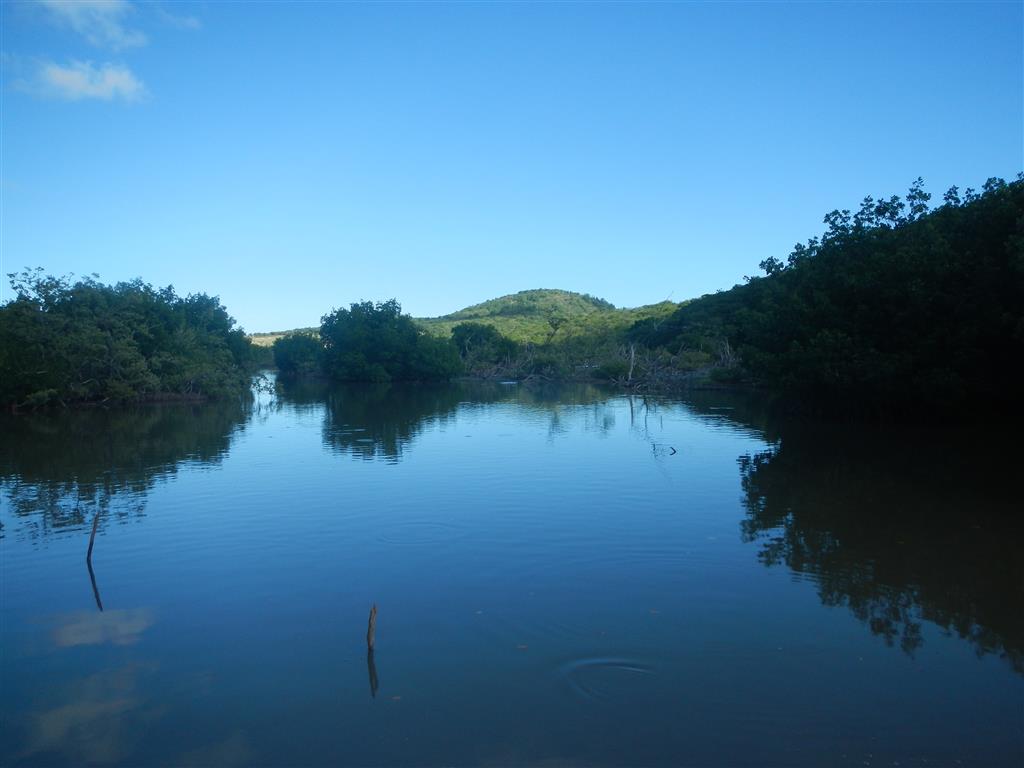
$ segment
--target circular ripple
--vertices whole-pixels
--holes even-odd
[[[595,700],[610,700],[634,695],[645,682],[644,678],[653,674],[654,668],[634,659],[616,657],[593,657],[571,661],[561,666],[559,672],[575,693],[585,698]]]

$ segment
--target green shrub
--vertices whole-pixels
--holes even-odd
[[[289,376],[296,376],[314,374],[321,370],[323,359],[323,346],[319,339],[308,334],[298,333],[292,333],[276,339],[272,346],[272,350],[274,363],[282,375]]]

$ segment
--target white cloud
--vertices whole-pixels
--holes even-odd
[[[72,61],[70,66],[64,67],[52,62],[45,62],[41,64],[37,74],[37,82],[32,89],[43,95],[69,100],[96,99],[108,101],[119,99],[127,101],[137,101],[146,95],[145,85],[125,66],[107,63],[97,67],[90,62]]]
[[[140,31],[127,28],[125,24],[126,19],[135,9],[125,0],[38,0],[58,23],[68,26],[95,46],[110,48],[114,50],[145,45],[147,41],[146,36]]]

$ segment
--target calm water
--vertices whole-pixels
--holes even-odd
[[[998,448],[999,424],[973,433],[800,425],[770,419],[754,400],[720,394],[643,401],[583,386],[538,391],[521,386],[337,387],[288,386],[252,404],[180,405],[0,418],[2,613],[0,764],[7,765],[933,765],[1019,765],[1024,757],[1024,576],[1020,495],[1013,485],[1017,450]],[[379,605],[376,652],[368,659],[365,642],[368,609]],[[101,517],[90,575],[84,556],[95,514]]]

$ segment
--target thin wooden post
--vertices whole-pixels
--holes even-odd
[[[376,604],[373,604],[369,615],[367,635],[367,642],[368,650],[372,651],[374,649],[375,641],[375,628],[377,613],[377,608]]]

